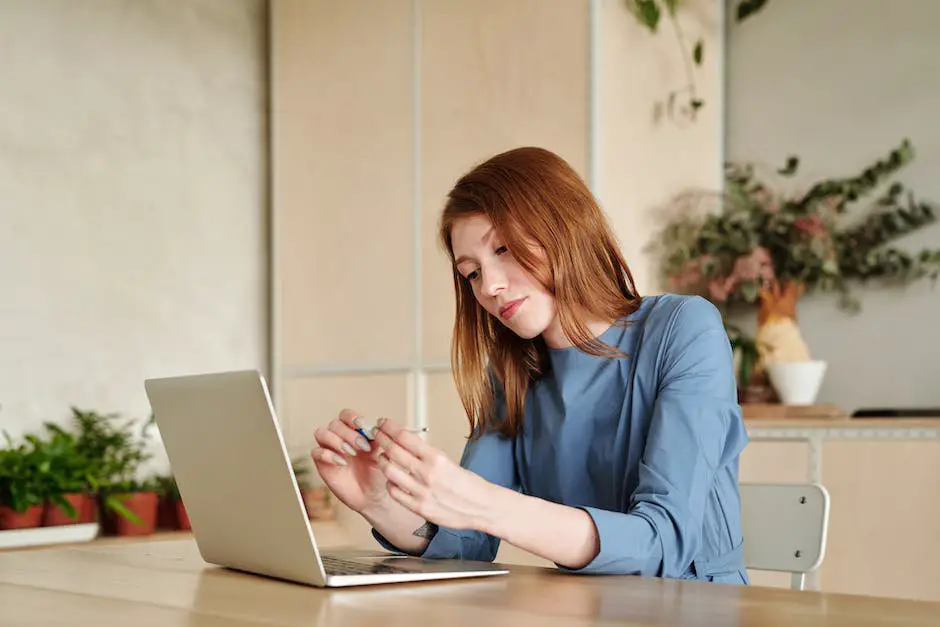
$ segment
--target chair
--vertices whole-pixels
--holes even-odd
[[[740,483],[745,566],[750,569],[785,572],[791,573],[791,589],[804,590],[806,573],[816,570],[822,562],[825,554],[830,500],[828,492],[821,484],[772,484]]]

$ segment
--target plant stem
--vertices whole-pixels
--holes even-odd
[[[682,60],[688,83],[686,87],[690,93],[689,102],[689,115],[693,120],[700,101],[697,97],[695,81],[694,80],[694,68],[692,67],[691,56],[686,40],[684,32],[679,22],[678,15],[667,12],[670,20],[673,26],[674,32],[680,47]],[[682,90],[677,90],[674,94]]]

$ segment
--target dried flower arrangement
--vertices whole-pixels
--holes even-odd
[[[851,290],[852,282],[902,285],[924,278],[936,279],[940,273],[940,249],[926,249],[914,254],[890,245],[898,239],[937,221],[934,205],[917,199],[899,182],[892,182],[858,220],[849,220],[849,207],[856,207],[915,157],[908,139],[856,176],[821,180],[800,193],[781,193],[756,175],[754,164],[727,164],[725,175],[726,189],[718,195],[720,210],[700,215],[681,215],[669,221],[653,240],[651,247],[659,256],[662,279],[671,291],[703,295],[724,311],[736,305],[758,306],[758,333],[752,341],[735,329],[729,329],[735,346],[742,349],[746,358],[738,377],[744,386],[771,363],[804,362],[812,358],[796,322],[797,301],[810,292],[838,292],[841,307],[856,313],[861,307]],[[799,159],[792,156],[776,173],[785,179],[797,174]]]

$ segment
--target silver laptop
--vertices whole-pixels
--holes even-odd
[[[417,558],[379,551],[373,553],[344,551],[328,555],[318,549],[264,378],[258,371],[248,370],[145,380],[145,388],[181,495],[185,503],[198,549],[205,562],[232,569],[322,587],[333,587],[439,579],[450,579],[505,574],[509,571],[492,563]]]

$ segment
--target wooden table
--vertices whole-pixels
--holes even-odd
[[[0,554],[0,626],[69,625],[192,627],[283,625],[355,626],[472,625],[498,626],[663,625],[739,626],[828,625],[859,627],[879,625],[940,625],[940,603],[936,603],[634,577],[600,577],[568,575],[555,570],[518,566],[508,575],[485,579],[323,590],[230,571],[203,563],[191,538],[123,544],[92,544]]]

